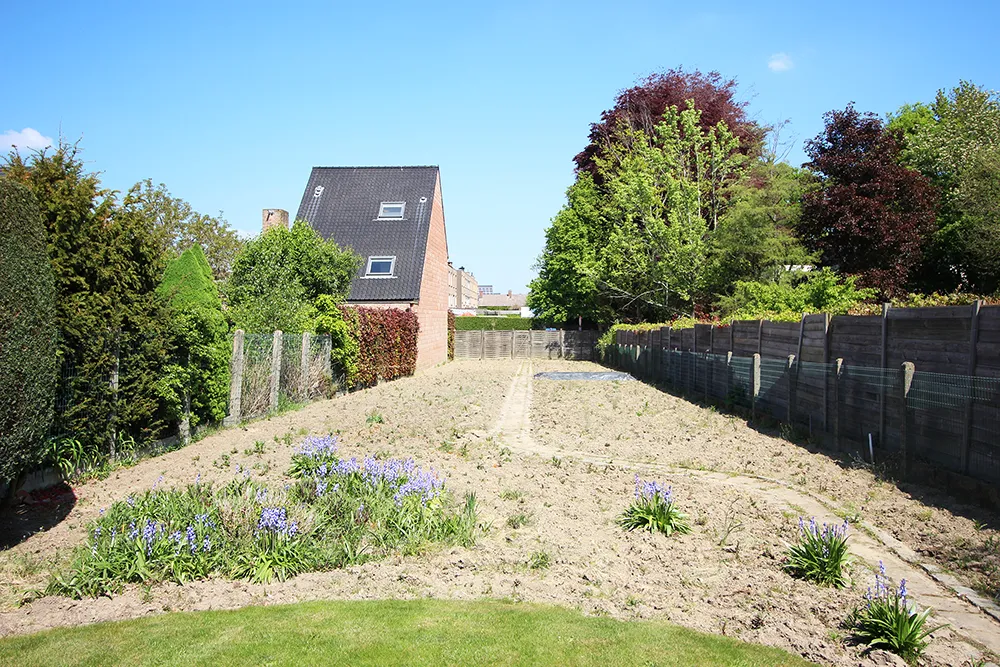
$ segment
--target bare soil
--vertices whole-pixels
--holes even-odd
[[[824,665],[888,664],[886,656],[867,657],[839,625],[870,583],[870,570],[881,556],[881,542],[857,531],[851,588],[835,591],[792,579],[780,569],[787,542],[794,541],[799,514],[833,517],[830,508],[878,526],[979,587],[990,562],[968,557],[998,538],[996,528],[975,525],[976,512],[925,494],[918,501],[910,490],[807,448],[752,429],[740,420],[693,404],[638,382],[564,382],[530,379],[534,371],[599,370],[586,362],[463,361],[208,437],[185,448],[75,488],[77,503],[50,526],[39,516],[42,529],[0,555],[0,636],[178,610],[220,609],[318,599],[437,598],[501,598],[558,604],[625,619],[660,618],[693,628],[784,648]],[[43,589],[51,567],[59,567],[85,538],[85,526],[103,506],[154,485],[183,485],[200,476],[225,483],[245,469],[273,483],[282,483],[294,446],[308,433],[339,432],[344,454],[410,456],[439,470],[455,493],[476,492],[486,530],[474,549],[438,549],[418,557],[396,558],[338,571],[308,574],[267,586],[217,579],[188,584],[133,588],[114,598],[74,600],[47,596],[18,606],[28,589]],[[1000,643],[1000,626],[926,577],[915,582],[918,602],[942,611],[953,625],[936,633],[926,664],[969,665],[989,655],[982,646]],[[635,471],[672,484],[677,502],[692,520],[692,534],[670,537],[621,531],[614,521],[632,498]],[[905,563],[885,553],[890,575],[909,574]],[[257,440],[267,443],[263,456],[251,453]],[[385,423],[368,423],[375,412]]]

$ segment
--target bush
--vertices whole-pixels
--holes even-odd
[[[322,295],[316,300],[317,317],[315,323],[316,333],[329,334],[331,338],[331,359],[334,372],[341,376],[344,385],[350,387],[357,381],[360,350],[357,329],[355,321],[347,317],[346,310],[334,296]]]
[[[391,308],[386,309],[357,307],[343,307],[344,317],[348,321],[359,348],[356,375],[348,380],[350,386],[372,386],[383,380],[391,380],[415,373],[419,326],[415,312]]]
[[[174,360],[165,369],[160,385],[160,392],[171,418],[182,421],[189,410],[191,427],[203,422],[219,422],[225,417],[228,399],[230,350],[228,339],[228,326],[222,310],[222,305],[210,268],[200,245],[194,244],[168,265],[158,292],[167,304],[170,314],[170,333],[174,347]]]
[[[46,248],[46,234],[36,199],[28,188],[0,177],[0,405],[0,480],[14,480],[40,460],[52,418],[57,375],[54,278]]]
[[[846,625],[853,630],[859,639],[874,648],[884,648],[913,663],[923,653],[929,643],[926,637],[943,626],[925,629],[931,610],[927,609],[918,613],[914,605],[908,600],[905,579],[901,580],[898,588],[893,588],[886,575],[884,565],[880,561],[874,589],[869,588],[865,596],[865,602],[848,616]]]
[[[833,315],[845,314],[875,296],[875,290],[857,288],[855,276],[848,276],[843,280],[830,269],[826,268],[819,271],[809,272],[798,283],[785,282],[767,283],[740,281],[735,284],[734,294],[720,299],[719,305],[724,321],[764,319],[775,321],[798,321],[804,313],[829,313]]]
[[[488,317],[484,316],[461,316],[455,318],[455,329],[464,331],[475,330],[490,330],[503,331],[516,330],[529,330],[540,327],[541,323],[534,318],[525,318],[518,316]]]
[[[636,474],[635,481],[635,499],[619,519],[618,524],[629,531],[643,529],[652,532],[657,531],[669,536],[676,532],[681,534],[690,533],[690,526],[686,516],[679,511],[674,504],[671,487],[664,487],[656,481],[643,482]]]
[[[447,340],[448,349],[447,356],[448,360],[454,360],[455,333],[456,327],[455,322],[456,318],[453,312],[449,310],[448,313],[448,342]]]
[[[847,543],[848,521],[839,526],[823,524],[822,529],[818,528],[814,519],[810,519],[808,526],[800,517],[799,522],[799,542],[789,548],[788,561],[784,567],[791,575],[821,584],[840,588],[847,585],[847,579],[844,570],[849,563]]]
[[[312,329],[316,315],[315,301],[322,295],[330,295],[340,302],[346,296],[361,260],[352,250],[340,248],[333,240],[325,240],[305,221],[297,220],[290,229],[275,226],[248,242],[233,261],[231,276],[225,289],[235,326],[249,332],[257,333],[279,331],[299,333]]]
[[[416,554],[432,543],[473,545],[477,525],[476,500],[471,494],[459,508],[439,477],[418,467],[413,460],[341,459],[336,452],[336,439],[328,436],[308,438],[294,455],[291,470],[295,483],[276,489],[242,477],[219,489],[197,481],[183,489],[151,490],[113,505],[88,527],[89,539],[76,553],[68,571],[54,576],[47,592],[78,597],[115,593],[128,583],[184,582],[217,574],[261,583],[283,580],[303,572],[336,568],[382,558],[392,553]]]

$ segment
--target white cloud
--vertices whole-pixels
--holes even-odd
[[[794,64],[790,56],[783,52],[772,54],[768,61],[768,67],[771,71],[778,72],[782,72],[787,71],[793,68]]]
[[[30,127],[18,132],[13,130],[9,130],[0,135],[0,152],[5,152],[12,147],[28,149],[41,149],[53,145],[53,138],[44,136],[36,130]]]

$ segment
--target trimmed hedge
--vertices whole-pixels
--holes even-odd
[[[372,386],[383,380],[390,380],[413,374],[415,370],[419,327],[416,314],[411,311],[392,308],[385,309],[343,306],[343,313],[358,344],[357,373],[348,381],[351,386]]]
[[[0,406],[0,480],[15,480],[41,460],[52,418],[57,374],[55,307],[55,282],[47,250],[45,229],[36,198],[27,187],[0,177]]]
[[[455,318],[455,329],[464,331],[473,330],[528,330],[541,327],[535,318],[509,317],[460,316]]]
[[[448,338],[447,343],[448,347],[447,356],[448,360],[454,360],[455,330],[456,327],[455,322],[456,318],[453,312],[449,310],[448,313]]]

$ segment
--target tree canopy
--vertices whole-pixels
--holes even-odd
[[[339,301],[346,297],[353,277],[360,266],[360,258],[353,251],[342,249],[332,240],[325,240],[306,221],[296,220],[291,228],[275,227],[248,241],[233,263],[232,272],[225,289],[233,320],[236,326],[250,332],[270,332],[279,329],[286,332],[301,332],[313,329],[317,313],[315,303],[320,295],[331,295]]]

